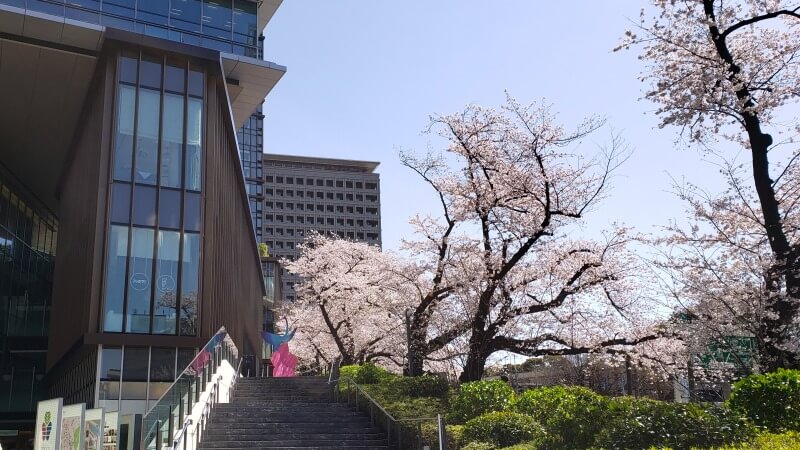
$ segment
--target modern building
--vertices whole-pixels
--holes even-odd
[[[262,233],[271,255],[280,258],[294,259],[298,254],[298,247],[307,233],[313,230],[325,234],[334,234],[342,238],[381,246],[380,175],[375,172],[378,162],[269,154],[263,154],[264,187],[264,199]],[[284,301],[293,301],[295,297],[293,286],[298,280],[297,276],[284,271],[282,278],[282,292]]]
[[[4,449],[28,448],[37,400],[62,396],[66,404],[81,402],[123,412],[144,412],[174,379],[176,372],[223,325],[245,354],[262,354],[263,305],[267,294],[254,232],[237,136],[260,134],[260,103],[285,72],[284,67],[261,60],[261,33],[281,2],[277,0],[0,0],[0,318],[0,442]]]

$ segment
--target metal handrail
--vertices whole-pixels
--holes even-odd
[[[354,403],[357,410],[360,410],[359,395],[367,400],[369,407],[370,421],[373,426],[376,424],[375,417],[375,407],[385,419],[387,438],[387,444],[391,447],[395,444],[397,449],[412,448],[403,446],[403,428],[400,424],[411,423],[411,427],[406,426],[405,429],[415,432],[408,443],[413,447],[415,440],[421,450],[423,443],[421,428],[423,422],[436,420],[437,426],[439,446],[439,450],[447,450],[447,446],[444,421],[440,414],[433,418],[414,418],[398,419],[394,417],[387,411],[371,396],[365,391],[363,387],[354,382],[351,378],[345,376],[344,380],[347,384],[347,404],[350,405],[351,391],[351,385],[355,398]],[[336,392],[338,395],[338,382]]]

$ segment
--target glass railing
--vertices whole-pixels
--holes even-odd
[[[173,383],[143,418],[142,423],[143,448],[149,450],[172,448],[175,438],[180,435],[185,440],[187,418],[191,416],[201,399],[201,395],[211,383],[216,396],[219,392],[218,380],[214,380],[213,376],[222,362],[227,361],[234,370],[238,370],[240,359],[239,351],[223,326],[184,369]]]

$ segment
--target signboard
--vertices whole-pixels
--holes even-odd
[[[725,336],[721,342],[715,342],[709,345],[706,353],[700,356],[700,361],[703,367],[708,367],[713,363],[723,363],[730,364],[738,368],[744,369],[753,367],[757,351],[755,338],[751,336]]]
[[[118,412],[104,412],[103,433],[103,448],[106,450],[116,450],[117,446],[118,422]]]
[[[75,404],[62,407],[60,438],[60,450],[82,450],[84,439],[84,422],[85,404]]]
[[[84,450],[103,450],[104,431],[103,430],[104,408],[98,408],[96,409],[90,409],[85,411],[84,428]]]
[[[60,432],[62,405],[63,399],[57,398],[38,402],[35,427],[35,448],[38,450],[53,450],[60,449]]]

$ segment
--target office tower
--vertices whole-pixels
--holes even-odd
[[[0,263],[1,360],[0,429],[17,431],[17,436],[0,435],[3,447],[26,448],[37,399],[53,397],[124,412],[144,412],[174,379],[176,371],[223,325],[241,350],[249,354],[261,354],[265,290],[236,135],[258,111],[263,99],[286,71],[284,67],[261,60],[259,35],[280,1],[210,0],[94,0],[65,2],[57,0],[0,0]]]
[[[381,246],[380,185],[379,174],[374,171],[380,163],[375,162],[285,155],[265,154],[263,158],[264,164],[264,203],[262,231],[271,255],[280,258],[295,258],[298,254],[298,246],[309,231],[313,230],[326,234],[334,234],[342,238]],[[298,281],[297,276],[284,272],[282,278],[282,296],[287,302],[295,299],[293,286]]]

